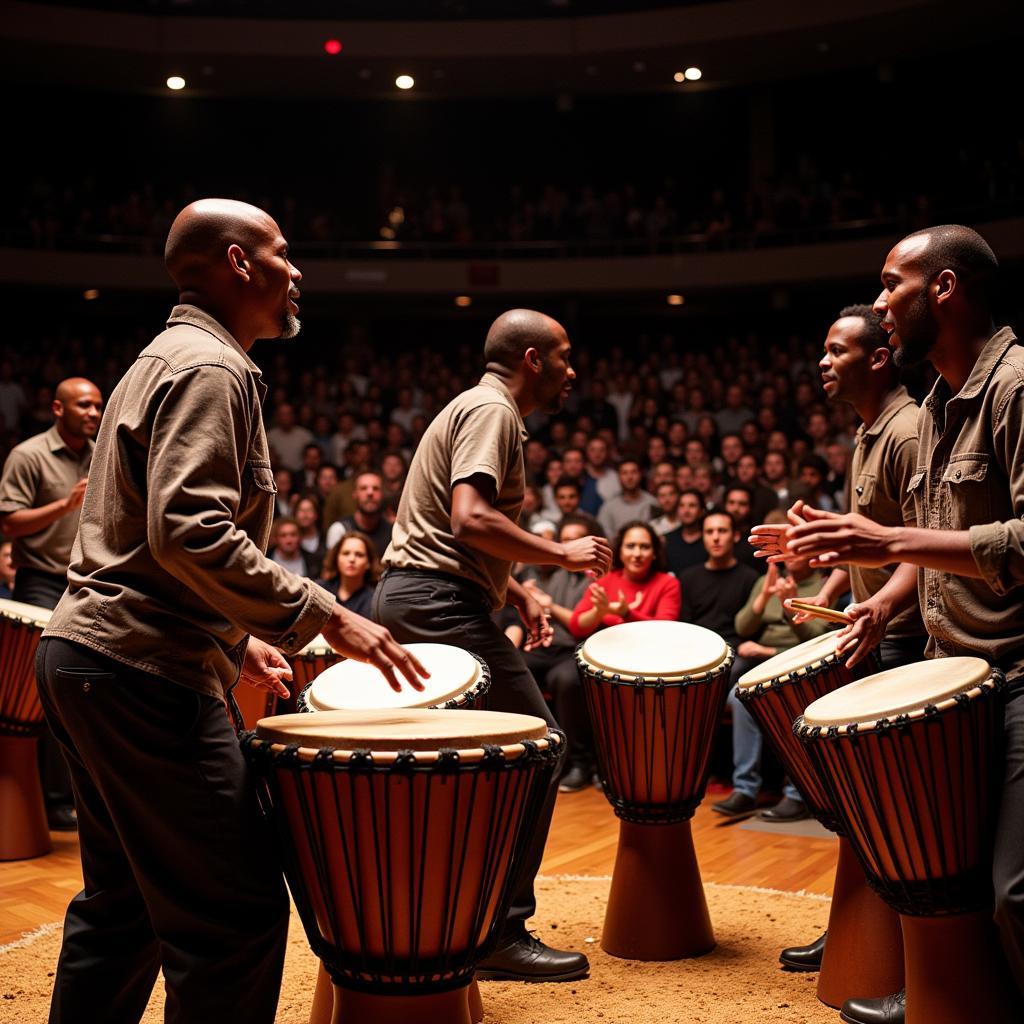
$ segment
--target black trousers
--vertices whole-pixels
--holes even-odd
[[[39,736],[38,765],[45,802],[48,808],[73,805],[73,795],[70,775],[59,745],[51,729],[47,726]],[[17,570],[13,595],[14,600],[51,610],[55,608],[67,587],[67,577],[22,567]]]
[[[993,876],[995,903],[995,919],[1004,953],[1022,997],[1024,999],[1024,677],[1012,682],[1004,720],[1005,754],[1005,774],[999,809],[999,818],[994,855]]]
[[[533,715],[554,726],[555,720],[521,654],[492,620],[486,596],[476,585],[439,574],[391,571],[382,579],[375,592],[374,619],[388,628],[399,643],[424,642],[448,643],[468,650],[487,662],[491,675],[490,710]],[[558,773],[554,773],[540,818],[533,824],[533,834],[514,893],[506,926],[506,935],[514,935],[535,912],[534,879],[540,866],[557,794]]]
[[[50,1010],[50,1024],[137,1024],[161,967],[166,981],[166,1022],[177,1024],[227,1020],[272,1024],[276,1012],[286,941],[289,907],[273,836],[262,814],[233,730],[220,700],[125,667],[80,645],[57,638],[43,638],[37,657],[37,675],[44,709],[70,767],[78,811],[84,887],[69,903]]]
[[[592,768],[595,762],[593,733],[573,648],[551,646],[523,653],[525,664],[543,691],[550,693],[556,719],[567,736],[567,766],[579,765],[585,768]]]

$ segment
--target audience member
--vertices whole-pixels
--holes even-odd
[[[685,570],[703,563],[708,556],[703,541],[703,521],[705,513],[702,495],[691,488],[681,492],[677,505],[677,516],[679,528],[666,534],[664,538],[667,569],[679,579]]]
[[[381,570],[379,554],[371,538],[358,530],[352,530],[344,535],[328,552],[323,564],[321,576],[318,582],[337,597],[338,601],[347,609],[366,618],[372,618],[372,603]]]
[[[638,520],[649,520],[660,511],[658,504],[654,497],[642,488],[642,474],[639,462],[631,458],[626,458],[619,464],[618,473],[621,493],[603,503],[598,514],[598,519],[606,536],[615,536],[626,523]]]
[[[272,458],[275,466],[282,466],[296,472],[303,468],[303,458],[306,447],[314,442],[313,433],[297,422],[295,408],[291,403],[285,402],[277,407],[275,418],[275,426],[267,430],[267,440],[270,446]]]
[[[353,493],[355,508],[353,514],[331,524],[327,531],[326,540],[327,547],[334,547],[342,535],[355,530],[369,536],[378,552],[385,552],[391,541],[393,525],[383,513],[383,488],[380,474],[369,469],[360,473],[355,477]]]
[[[300,527],[293,517],[282,517],[275,521],[272,545],[268,553],[271,559],[294,574],[316,579],[317,573],[313,563],[302,547]]]
[[[678,515],[679,491],[675,483],[674,474],[672,479],[658,483],[655,487],[654,494],[660,510],[661,514],[652,520],[652,526],[661,537],[680,528],[680,522]]]

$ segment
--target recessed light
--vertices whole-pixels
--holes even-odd
[[[336,55],[342,52],[343,47],[341,41],[336,38],[330,38],[325,41],[323,45],[324,51],[329,55]]]
[[[681,306],[685,304],[685,299],[683,295],[676,293],[667,295],[667,303],[672,306]]]
[[[466,308],[472,305],[472,296],[464,295],[457,295],[454,300],[456,306],[460,308]]]
[[[406,74],[401,74],[395,80],[396,87],[402,90],[411,90],[415,84],[414,78],[410,75]]]
[[[99,290],[95,288],[90,288],[83,291],[82,296],[86,301],[92,301],[98,299],[100,294]]]
[[[186,81],[182,76],[174,75],[167,78],[166,82],[166,86],[173,91],[179,91],[184,89],[186,85]]]
[[[702,70],[698,67],[691,66],[685,69],[684,75],[687,81],[696,81],[702,79]]]
[[[673,76],[673,80],[677,83],[682,83],[686,81],[686,77],[685,73],[681,71],[676,71]]]

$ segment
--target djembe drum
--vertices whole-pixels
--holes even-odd
[[[301,703],[302,695],[314,681],[332,666],[344,661],[343,657],[333,650],[321,634],[294,655],[285,655],[293,671],[292,691],[294,696],[288,704],[288,712],[303,710]],[[283,713],[286,703],[278,700],[279,713]]]
[[[51,845],[37,763],[38,736],[45,727],[43,710],[38,695],[35,678],[34,659],[41,635],[51,616],[51,610],[0,598],[0,860],[27,859],[49,853]]]
[[[536,717],[485,712],[416,709],[399,711],[328,712],[267,718],[243,738],[243,748],[260,781],[284,845],[286,875],[310,944],[336,984],[332,1021],[352,1024],[471,1024],[470,988],[475,968],[497,942],[529,836],[563,752],[564,738]]]
[[[713,739],[726,698],[733,653],[724,640],[708,629],[678,622],[650,621],[616,625],[595,633],[577,649],[577,662],[594,732],[599,772],[604,791],[620,821],[620,835],[601,943],[606,953],[627,959],[666,960],[697,956],[712,950],[715,941],[693,845],[690,820],[705,791]]]
[[[1023,1019],[1004,970],[992,919],[991,867],[1002,766],[1003,675],[978,658],[950,657],[885,671],[852,683],[813,702],[794,725],[874,889],[901,917],[904,947],[907,1024],[1009,1024]]]
[[[299,696],[298,711],[367,710],[381,708],[431,708],[484,710],[490,683],[489,669],[483,660],[459,647],[435,643],[411,643],[404,646],[418,658],[430,674],[424,681],[424,691],[417,691],[406,685],[398,692],[394,691],[375,666],[349,660],[330,666],[303,689]]]
[[[838,633],[830,632],[800,644],[754,667],[738,680],[736,695],[756,720],[811,811],[821,824],[839,835],[839,851],[824,955],[816,991],[820,1001],[839,1008],[846,999],[882,997],[898,990],[903,986],[903,954],[899,916],[868,886],[865,875],[844,832],[825,787],[825,780],[815,771],[806,750],[793,733],[793,723],[814,700],[850,683],[854,677],[836,652]]]

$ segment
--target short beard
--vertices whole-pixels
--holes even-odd
[[[904,318],[904,328],[899,331],[900,346],[893,348],[893,363],[898,368],[908,368],[917,366],[926,361],[937,341],[938,326],[928,306],[926,291],[922,291],[914,301]]]
[[[298,318],[290,314],[286,314],[283,327],[281,332],[278,336],[279,340],[289,340],[294,338],[301,332],[301,323]]]

